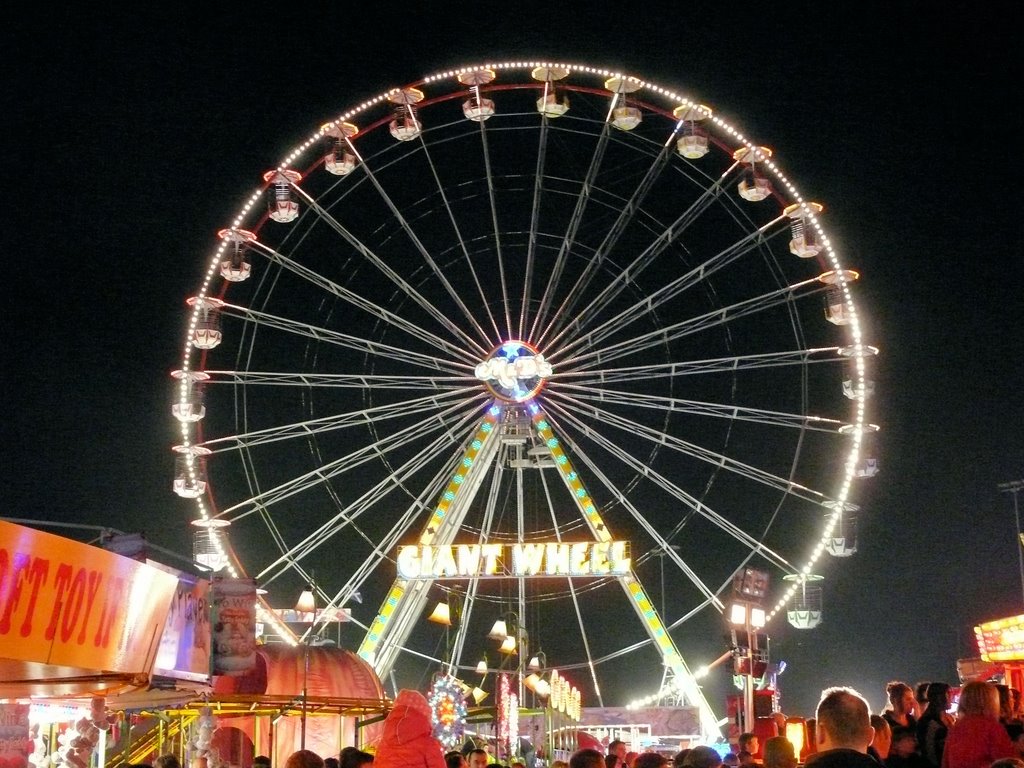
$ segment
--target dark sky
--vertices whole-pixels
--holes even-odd
[[[956,681],[956,658],[975,653],[971,628],[980,621],[1024,611],[1012,502],[996,485],[1024,478],[1022,282],[1020,55],[1011,23],[998,4],[843,4],[795,3],[758,6],[636,4],[602,11],[595,6],[425,4],[412,13],[348,4],[279,5],[275,16],[245,10],[212,12],[196,4],[137,5],[130,16],[52,6],[47,17],[12,19],[7,29],[3,119],[7,125],[4,260],[7,267],[2,492],[5,516],[139,530],[165,547],[188,549],[190,511],[170,491],[175,425],[169,416],[170,371],[177,366],[184,328],[184,299],[193,292],[214,239],[264,171],[317,126],[357,100],[448,67],[489,59],[546,57],[618,68],[691,93],[757,140],[769,144],[805,195],[829,204],[827,228],[847,262],[863,272],[859,296],[868,314],[868,340],[880,347],[872,419],[882,426],[877,448],[882,471],[858,497],[862,505],[860,552],[830,572],[825,624],[809,634],[780,628],[779,653],[790,665],[781,682],[784,710],[808,713],[824,685],[853,683],[878,707],[886,679]]]

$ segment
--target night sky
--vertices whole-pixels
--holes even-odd
[[[773,626],[773,655],[789,664],[780,681],[784,711],[808,715],[825,685],[852,684],[880,709],[887,679],[956,681],[956,658],[975,655],[972,627],[981,621],[1024,612],[1012,500],[997,484],[1024,479],[1022,277],[1020,84],[1024,75],[1016,32],[999,5],[958,3],[934,5],[856,3],[839,12],[819,2],[752,6],[635,4],[612,12],[592,6],[419,4],[432,10],[401,14],[389,7],[334,4],[279,5],[276,16],[245,10],[211,12],[195,3],[136,6],[131,17],[52,6],[48,18],[12,18],[4,34],[8,61],[3,114],[7,128],[4,245],[6,289],[2,495],[5,516],[145,532],[152,542],[183,553],[189,549],[192,508],[170,492],[176,425],[168,412],[186,317],[184,299],[193,292],[215,239],[264,172],[315,128],[358,100],[441,69],[492,59],[551,58],[616,68],[689,93],[767,146],[807,197],[828,204],[826,226],[845,262],[863,272],[857,298],[868,314],[867,340],[880,348],[871,421],[878,422],[880,474],[860,490],[860,549],[853,558],[829,565],[824,624],[810,633]]]

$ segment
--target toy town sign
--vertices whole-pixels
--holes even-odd
[[[628,541],[609,541],[605,542],[556,542],[501,544],[417,545],[400,546],[397,559],[398,575],[404,579],[448,579],[502,577],[514,578],[544,576],[600,577],[628,575],[631,570]]]

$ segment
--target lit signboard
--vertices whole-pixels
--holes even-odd
[[[980,624],[974,628],[981,658],[985,661],[1004,661],[1024,659],[1024,615],[1019,615]]]
[[[502,544],[410,545],[399,548],[397,561],[399,579],[460,579],[464,578],[558,576],[593,577],[628,575],[631,571],[628,541],[608,541],[604,542],[558,542]]]

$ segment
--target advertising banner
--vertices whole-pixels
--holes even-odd
[[[148,675],[153,664],[165,620],[178,583],[175,577],[156,568],[89,545],[0,520],[0,666],[5,681],[11,682],[24,673],[45,681],[54,676],[54,670],[40,669],[39,664],[72,669]]]
[[[209,596],[210,580],[189,578],[182,574],[179,578],[177,589],[168,614],[153,672],[157,675],[174,679],[198,682],[209,682],[211,666],[211,633]]]
[[[241,676],[256,667],[256,608],[257,596],[255,580],[249,579],[235,579],[218,576],[214,578],[211,586],[213,654],[213,675]]]

